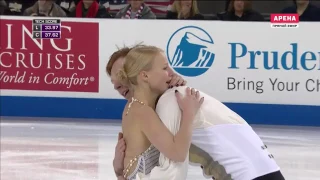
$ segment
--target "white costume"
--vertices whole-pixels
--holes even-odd
[[[194,129],[192,136],[192,145],[190,151],[190,161],[196,163],[203,163],[205,173],[218,179],[251,180],[257,177],[281,170],[267,149],[259,137],[247,123],[244,119],[217,100],[207,94],[200,92],[201,96],[204,97],[204,101],[196,117],[193,125]],[[184,86],[167,90],[160,98],[156,107],[156,111],[160,118],[170,131],[175,135],[178,131],[180,127],[181,112],[177,103],[175,92],[176,88],[184,96],[187,88]],[[168,159],[162,154],[160,154],[159,162],[160,166],[154,168],[148,176],[148,180],[185,180],[187,175],[188,167],[188,157],[184,163],[176,163]]]

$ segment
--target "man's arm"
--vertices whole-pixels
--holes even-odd
[[[115,156],[113,162],[114,171],[116,175],[118,178],[123,176],[123,172],[124,166],[123,162],[124,160],[124,154],[126,147],[126,146],[125,142],[123,138],[123,134],[121,133],[119,133],[118,136],[118,142],[115,149]]]

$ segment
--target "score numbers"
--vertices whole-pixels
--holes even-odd
[[[59,19],[33,19],[33,38],[38,39],[60,39],[61,37],[61,20]]]

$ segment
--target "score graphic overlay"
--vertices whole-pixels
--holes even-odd
[[[33,38],[38,39],[60,39],[61,37],[61,20],[59,19],[33,19],[33,32]]]

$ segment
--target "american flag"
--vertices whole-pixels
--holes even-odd
[[[145,0],[145,2],[151,9],[155,14],[166,14],[167,11],[169,7],[170,7],[174,0]],[[122,8],[126,6],[129,0],[99,0],[100,4],[104,5],[109,11],[115,13],[119,11]]]

